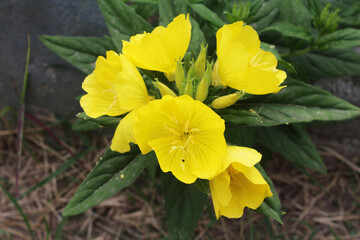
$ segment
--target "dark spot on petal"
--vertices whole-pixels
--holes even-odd
[[[183,159],[180,161],[185,162],[185,160]]]

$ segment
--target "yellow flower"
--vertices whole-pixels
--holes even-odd
[[[93,118],[96,118],[103,115],[116,116],[123,114],[147,103],[150,99],[144,81],[136,68],[125,56],[116,54],[113,50],[106,53],[106,59],[101,56],[97,59],[94,72],[86,77],[81,87],[88,93],[80,99],[80,104],[87,115]]]
[[[156,27],[151,33],[138,34],[130,38],[130,42],[123,41],[123,54],[127,56],[136,66],[144,69],[163,72],[168,76],[169,80],[174,80],[173,76],[176,69],[177,61],[181,61],[185,54],[189,45],[191,36],[191,25],[188,15],[186,19],[184,14],[180,14],[166,27],[160,26]]]
[[[254,209],[258,208],[266,197],[271,197],[272,194],[269,186],[260,173],[260,172],[253,166],[261,160],[261,154],[254,149],[234,146],[227,146],[227,153],[223,160],[223,167],[224,171],[209,181],[210,185],[211,193],[216,216],[218,219],[221,215],[231,218],[238,218],[242,216],[244,207]]]
[[[271,52],[267,52],[260,49],[260,41],[257,32],[249,25],[243,26],[243,22],[239,21],[232,24],[226,25],[219,29],[216,35],[217,41],[217,51],[218,59],[214,66],[213,79],[213,85],[223,85],[252,94],[265,94],[278,92],[283,87],[278,87],[286,79],[286,72],[276,69],[277,63],[277,59]]]
[[[225,127],[223,119],[201,102],[193,99],[186,95],[174,98],[168,95],[159,100],[155,100],[139,110],[137,115],[138,119],[135,123],[134,127],[135,139],[144,155],[154,149],[157,156],[161,169],[165,172],[171,171],[176,178],[185,183],[193,183],[198,178],[213,178],[222,165],[221,157],[226,153],[226,143],[223,135]]]

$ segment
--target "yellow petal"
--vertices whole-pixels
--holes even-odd
[[[92,118],[96,118],[103,115],[115,116],[120,115],[126,112],[125,110],[120,107],[118,98],[115,90],[103,83],[101,83],[101,79],[99,80],[93,73],[87,76],[84,81],[82,85],[83,89],[89,93],[83,96],[82,96],[80,100],[80,104],[86,114]]]
[[[154,29],[152,33],[139,34],[130,38],[130,42],[123,41],[123,53],[137,66],[144,69],[169,73],[175,72],[176,68],[176,61],[180,61],[186,53],[190,41],[191,33],[191,25],[188,16],[186,19],[184,14],[180,14],[165,28],[161,26]]]
[[[218,56],[220,51],[224,51],[230,48],[230,44],[235,42],[242,43],[245,47],[250,58],[254,57],[260,49],[260,41],[257,33],[250,25],[243,26],[243,22],[239,21],[232,24],[226,25],[219,29],[216,35],[217,41],[217,46]]]
[[[270,52],[264,51],[261,48],[256,55],[250,60],[250,65],[256,67],[260,67],[261,69],[268,70],[275,69],[277,65],[278,62],[274,54]]]
[[[104,115],[115,116],[120,115],[146,104],[150,100],[145,85],[141,76],[135,66],[123,55],[119,55],[112,51],[107,51],[107,58],[99,57],[96,62],[96,66],[94,72],[86,77],[82,85],[83,89],[88,93],[80,99],[80,103],[86,114],[94,118]]]
[[[237,173],[236,175],[231,175],[234,182],[230,186],[231,192],[233,196],[231,202],[235,201],[237,204],[248,207],[252,209],[255,209],[259,207],[263,201],[265,197],[265,192],[267,188],[267,184],[254,184],[241,173]]]
[[[248,180],[255,184],[267,184],[267,183],[260,173],[256,168],[257,167],[248,167],[241,164],[234,162],[236,163],[232,163],[232,167],[237,171],[242,173]]]
[[[251,94],[259,95],[272,93],[276,93],[282,89],[284,87],[279,87],[279,80],[277,76],[274,71],[270,70],[264,70],[258,67],[249,67],[246,72],[246,74],[243,80],[243,81],[237,83],[232,86],[233,88],[244,91]]]
[[[212,200],[216,199],[221,206],[227,206],[229,203],[232,197],[230,189],[230,178],[229,174],[225,171],[215,177],[211,180],[209,182],[211,192]]]
[[[133,110],[124,117],[119,123],[117,127],[110,147],[112,151],[116,151],[122,153],[124,153],[130,151],[130,147],[129,143],[132,142],[132,143],[136,143],[136,141],[134,137],[134,132],[133,130],[134,124],[137,118],[137,110]]]
[[[242,81],[246,73],[248,65],[248,55],[247,50],[242,43],[231,43],[231,46],[224,51],[218,52],[218,64],[219,73],[222,85],[229,86],[236,89],[241,90],[237,88],[238,84]]]
[[[262,156],[259,152],[254,149],[245,147],[233,146],[228,146],[227,149],[226,161],[230,163],[239,163],[245,166],[250,167],[254,166],[254,165],[260,161]]]

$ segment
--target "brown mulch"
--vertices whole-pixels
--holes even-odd
[[[254,212],[247,210],[241,219],[231,219],[221,218],[217,223],[214,219],[210,200],[196,229],[193,239],[215,239],[219,240],[246,239],[335,239],[360,239],[360,151],[349,151],[346,147],[352,144],[357,150],[360,146],[359,139],[342,140],[316,136],[314,140],[328,168],[327,175],[309,171],[305,175],[297,170],[285,160],[277,155],[269,162],[267,172],[277,188],[285,212],[283,225],[268,219]],[[78,153],[92,145],[92,151],[62,174],[17,201],[29,219],[31,227],[35,233],[36,239],[54,239],[61,222],[64,224],[59,235],[64,239],[159,239],[167,236],[167,230],[163,200],[161,196],[147,178],[141,176],[136,182],[136,187],[131,187],[121,191],[84,214],[64,219],[61,213],[81,182],[96,163],[111,139],[111,134],[104,132],[74,134],[62,124],[57,124],[55,117],[49,113],[36,115],[51,128],[58,137],[63,140],[72,151]],[[27,121],[24,133],[26,142],[22,156],[19,177],[19,195],[51,174],[69,158],[70,154],[49,137],[40,127]],[[16,132],[5,119],[0,121],[0,182],[11,194],[16,195]],[[0,239],[30,239],[25,222],[9,198],[0,189]],[[85,144],[81,137],[86,137],[90,141]],[[146,199],[139,193],[140,188]]]

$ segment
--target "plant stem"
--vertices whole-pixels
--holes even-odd
[[[26,59],[25,69],[21,99],[19,111],[18,115],[17,134],[17,154],[16,175],[16,196],[18,196],[18,192],[19,174],[21,163],[22,150],[23,140],[24,117],[25,107],[25,100],[26,90],[28,79],[28,69],[30,57],[30,38],[29,34],[27,35],[28,43]]]

